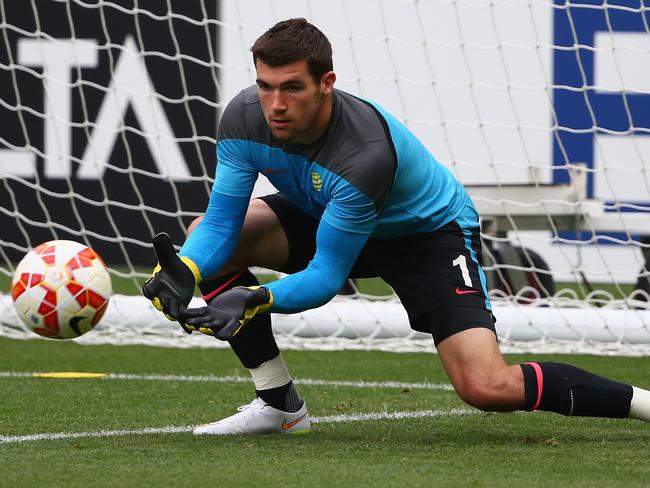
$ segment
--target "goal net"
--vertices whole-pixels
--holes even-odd
[[[109,265],[114,282],[133,292],[118,291],[99,327],[79,342],[136,342],[182,346],[216,346],[212,338],[185,336],[136,293],[154,263],[150,237],[163,230],[181,245],[185,228],[206,206],[215,169],[214,142],[220,112],[236,93],[256,80],[249,47],[264,30],[283,18],[305,17],[323,30],[332,41],[338,88],[378,102],[402,120],[447,167],[466,185],[482,216],[485,265],[501,343],[530,350],[544,346],[557,350],[644,353],[650,351],[649,265],[650,243],[650,10],[641,0],[538,0],[337,0],[331,1],[233,0],[184,2],[129,0],[0,0],[0,284],[0,335],[29,338],[18,323],[8,292],[15,265],[29,249],[48,239],[72,239],[91,245]],[[431,338],[411,331],[398,299],[390,293],[378,294],[367,283],[353,282],[347,292],[320,309],[273,317],[276,333],[285,347],[373,347],[409,350],[432,346]],[[274,191],[261,175],[254,195]]]

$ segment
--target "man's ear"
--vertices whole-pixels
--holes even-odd
[[[327,95],[331,94],[334,84],[336,80],[336,75],[334,71],[329,71],[322,76],[321,81],[321,90],[322,94]]]

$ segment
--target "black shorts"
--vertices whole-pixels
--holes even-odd
[[[410,324],[414,330],[432,334],[436,345],[448,337],[463,330],[480,327],[489,329],[496,333],[485,283],[485,276],[481,267],[481,250],[478,218],[473,208],[468,207],[467,217],[457,219],[430,233],[415,234],[389,239],[369,238],[352,269],[350,278],[380,277],[391,286],[401,301],[408,315]],[[301,210],[279,193],[260,197],[276,214],[286,234],[289,245],[289,259],[279,271],[293,273],[303,270],[314,256],[316,248],[316,232],[319,222]]]

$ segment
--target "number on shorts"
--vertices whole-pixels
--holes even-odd
[[[467,265],[465,256],[461,254],[456,259],[452,261],[452,266],[460,266],[462,276],[464,283],[467,287],[472,287],[472,283]]]

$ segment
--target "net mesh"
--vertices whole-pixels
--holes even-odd
[[[612,351],[638,351],[650,336],[648,262],[650,247],[650,91],[650,36],[648,7],[640,0],[595,1],[465,0],[286,2],[277,0],[255,1],[142,2],[135,0],[32,0],[28,2],[0,1],[0,223],[0,278],[8,284],[18,261],[33,246],[50,239],[75,239],[93,247],[108,263],[115,282],[128,283],[135,291],[153,264],[150,236],[164,229],[180,245],[187,225],[205,208],[214,174],[214,138],[220,112],[236,93],[256,80],[248,49],[258,35],[278,20],[303,16],[321,28],[332,41],[338,88],[377,101],[403,121],[466,186],[482,214],[485,265],[503,344]],[[290,347],[431,347],[431,340],[411,331],[396,297],[372,297],[357,291],[318,310],[275,318],[276,331]],[[115,296],[101,328],[81,340],[201,345],[203,339],[181,337],[141,299]],[[22,337],[8,294],[0,301],[1,334]],[[273,191],[262,176],[254,195]]]

